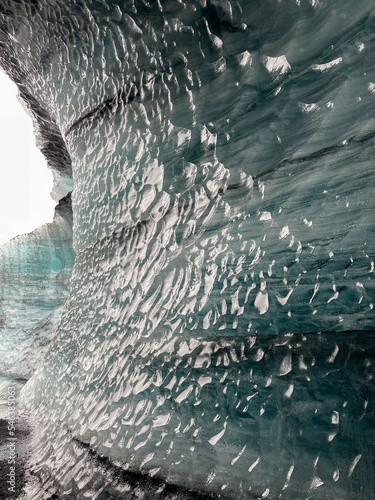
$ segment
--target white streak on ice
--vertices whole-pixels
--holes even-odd
[[[222,431],[214,436],[210,439],[209,438],[209,443],[213,446],[215,446],[218,441],[222,438],[226,430],[227,422],[225,422],[224,425],[224,427]]]
[[[337,58],[327,63],[323,64],[319,64],[313,65],[312,69],[317,71],[321,71],[321,72],[331,68],[341,63],[342,61],[342,57]]]
[[[362,454],[358,454],[354,459],[349,468],[349,470],[348,477],[349,477],[353,474],[354,470],[362,456]]]

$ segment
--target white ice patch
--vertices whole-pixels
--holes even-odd
[[[356,456],[350,466],[348,476],[349,477],[353,474],[354,470],[362,456],[361,454],[360,454]]]
[[[289,235],[290,233],[289,227],[288,226],[284,226],[279,234],[279,238],[282,239]]]
[[[290,289],[288,293],[285,297],[282,297],[277,294],[276,293],[276,297],[279,303],[283,306],[285,306],[286,305],[289,298],[293,292],[293,289]]]
[[[183,401],[188,398],[188,397],[192,391],[193,390],[193,386],[191,385],[181,393],[175,400],[178,404],[179,404]]]
[[[284,74],[288,72],[291,68],[291,67],[285,55],[281,55],[283,56],[276,57],[264,56],[263,61],[263,63],[268,71],[271,73],[275,73]]]
[[[209,439],[209,443],[213,446],[221,439],[225,432],[227,424],[227,422],[225,422],[224,425],[224,427],[222,431],[216,435]]]
[[[260,216],[260,221],[267,221],[272,220],[272,216],[270,212],[268,211],[264,211],[266,212],[262,212],[262,214]]]
[[[171,416],[170,412],[169,414],[161,415],[157,416],[153,422],[153,427],[155,428],[163,426],[168,424],[170,420]]]
[[[317,64],[312,66],[312,69],[316,71],[320,71],[322,72],[335,66],[341,63],[342,61],[342,57],[337,58],[327,63],[323,64]]]
[[[309,113],[317,109],[318,108],[317,104],[313,103],[300,103],[300,106],[303,112],[305,113]]]
[[[253,469],[258,465],[260,461],[260,457],[258,457],[254,463],[249,467],[248,471],[251,472],[252,472]]]
[[[239,62],[239,65],[244,67],[245,66],[250,66],[252,62],[252,58],[250,53],[247,51],[242,52],[244,53],[239,54],[238,58]]]
[[[269,307],[268,293],[263,293],[265,292],[259,291],[255,299],[254,305],[259,311],[261,315],[266,313]]]

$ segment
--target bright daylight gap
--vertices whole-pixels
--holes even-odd
[[[16,96],[18,91],[16,85],[0,70],[0,246],[17,235],[31,232],[44,223],[52,221],[53,217],[55,204],[50,195],[52,187],[52,173],[48,168],[44,157],[35,144],[32,121],[23,108]]]

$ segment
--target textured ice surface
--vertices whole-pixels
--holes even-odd
[[[375,125],[374,5],[366,0],[269,0],[103,1],[4,1],[0,8],[1,59],[34,115],[42,142],[64,187],[73,167],[73,246],[77,254],[68,297],[57,336],[45,360],[23,390],[24,404],[32,408],[42,430],[35,443],[34,467],[48,495],[56,492],[63,498],[198,498],[198,494],[230,499],[254,498],[367,500],[374,496],[374,341],[373,324],[374,222],[373,169]]]

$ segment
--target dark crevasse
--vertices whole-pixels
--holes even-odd
[[[38,491],[29,487],[28,498],[121,499],[223,498],[369,500],[374,494],[374,246],[373,168],[375,132],[374,6],[370,1],[322,0],[191,0],[181,1],[38,0],[2,3],[0,11],[1,64],[19,86],[21,96],[35,118],[39,139],[54,162],[57,158],[64,167],[52,167],[62,193],[72,170],[73,247],[76,255],[63,315],[47,355],[22,391],[21,400],[40,432],[35,433],[32,468],[41,482]]]

